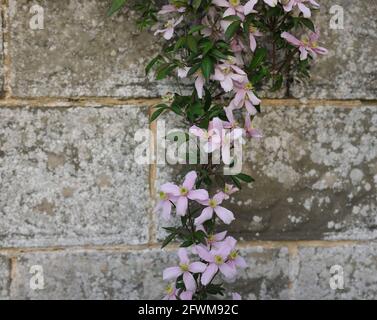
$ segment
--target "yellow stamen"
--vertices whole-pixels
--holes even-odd
[[[231,5],[235,7],[240,5],[240,0],[231,0],[229,1]]]
[[[235,260],[238,256],[238,251],[235,250],[231,252],[229,257],[231,260]]]
[[[253,90],[253,87],[252,82],[251,84],[250,82],[246,84],[244,88],[246,89],[244,90]]]
[[[215,208],[217,206],[217,202],[213,199],[209,200],[209,205],[211,208]]]
[[[223,258],[221,256],[217,255],[213,258],[216,258],[214,259],[216,264],[219,265],[223,264],[224,262]]]
[[[165,193],[161,191],[160,193],[159,191],[159,196],[160,200],[168,200],[168,195]]]
[[[188,193],[188,189],[184,187],[181,187],[180,189],[180,193],[182,196],[186,196]]]
[[[167,295],[172,295],[174,293],[174,289],[173,284],[172,286],[171,284],[167,286],[165,290]]]
[[[189,270],[189,266],[186,264],[181,264],[180,267],[183,272],[188,272]]]

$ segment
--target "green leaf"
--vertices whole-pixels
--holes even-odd
[[[283,80],[284,80],[282,75],[277,75],[277,76],[274,80],[273,85],[271,89],[272,92],[273,90],[273,92],[278,90],[281,89],[281,88],[283,84]]]
[[[147,64],[145,71],[147,76],[149,73],[156,63],[160,61],[161,57],[159,54],[158,56],[151,60],[148,65]]]
[[[171,72],[177,67],[174,65],[168,64],[164,64],[164,65],[160,67],[157,71],[156,80],[162,80],[164,79],[171,74]]]
[[[234,21],[236,22],[231,23],[229,27],[227,29],[225,33],[225,38],[229,41],[236,33],[239,30],[241,23],[240,21]]]
[[[176,234],[174,233],[171,234],[163,241],[161,249],[162,248],[164,248],[165,247],[176,238]]]
[[[188,36],[187,37],[187,43],[188,47],[192,52],[197,53],[198,51],[198,45],[196,40],[194,36],[190,35]]]
[[[258,48],[255,52],[252,60],[250,64],[249,65],[249,69],[252,70],[256,69],[258,67],[263,63],[267,56],[267,49],[263,48]]]
[[[201,68],[204,78],[208,80],[213,72],[214,68],[214,64],[211,58],[207,56],[202,60]]]
[[[189,247],[193,245],[193,241],[192,240],[188,240],[184,242],[180,245],[180,247],[185,248]]]
[[[302,24],[312,31],[315,32],[315,26],[314,24],[310,19],[306,18],[301,18],[300,21]]]
[[[166,107],[161,107],[153,113],[150,119],[150,123],[151,123],[157,119],[167,107],[165,108]]]
[[[125,4],[127,0],[113,0],[110,8],[107,13],[108,16],[110,16],[112,15],[121,9]]]
[[[202,0],[193,0],[192,3],[192,5],[196,12],[198,10],[202,2]]]
[[[241,173],[237,175],[236,174],[236,178],[244,182],[249,183],[256,181],[250,176],[242,173]]]
[[[189,33],[190,35],[200,31],[206,27],[203,25],[195,25],[197,26],[194,26],[190,29]]]
[[[232,181],[233,181],[237,188],[241,190],[242,188],[242,187],[239,181],[235,176],[231,176]]]

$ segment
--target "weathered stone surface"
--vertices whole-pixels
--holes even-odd
[[[328,56],[321,56],[313,66],[312,71],[312,77],[306,85],[295,84],[291,89],[291,94],[296,97],[335,99],[377,99],[377,61],[375,58],[375,53],[377,49],[377,36],[375,31],[377,28],[377,2],[373,0],[358,1],[356,6],[354,1],[350,0],[334,1],[330,0],[320,1],[321,7],[320,11],[316,15],[315,23],[320,28],[321,34],[321,43],[330,50]],[[330,21],[334,20],[335,12],[331,13],[330,8],[337,9],[335,5],[344,11],[344,29],[330,29]]]
[[[0,246],[29,246],[123,243],[137,244],[146,242],[148,238],[148,214],[150,208],[148,180],[149,170],[148,165],[140,165],[134,162],[134,150],[139,143],[135,142],[134,135],[137,129],[148,128],[148,109],[143,107],[124,106],[109,108],[88,108],[30,109],[0,108]]]
[[[10,262],[8,258],[2,255],[0,255],[0,300],[7,299],[9,298],[9,294],[10,276]]]
[[[156,54],[157,49],[156,40],[152,33],[145,32],[140,33],[135,24],[134,14],[126,11],[111,18],[105,16],[111,1],[103,0],[73,1],[55,1],[49,0],[37,1],[44,10],[44,30],[32,30],[29,25],[30,19],[35,15],[29,12],[32,6],[37,4],[28,0],[10,0],[11,25],[11,34],[10,53],[12,57],[12,87],[14,96],[118,96],[127,97],[154,96],[166,93],[167,89],[166,85],[153,83],[146,78],[144,69],[146,65]]]
[[[237,194],[230,208],[236,212],[237,219],[232,226],[234,232],[238,233],[241,238],[250,239],[358,239],[375,239],[377,235],[377,201],[376,197],[377,179],[377,107],[346,108],[336,107],[303,107],[299,108],[285,107],[272,108],[266,107],[263,116],[257,119],[255,126],[262,129],[265,137],[259,141],[254,140],[247,151],[244,171],[252,175],[257,181]]]
[[[166,267],[174,265],[179,261],[175,251],[163,251],[157,250],[145,250],[126,253],[120,252],[69,252],[33,253],[25,254],[18,257],[12,283],[11,294],[11,299],[162,299],[165,284],[162,280],[162,272]],[[273,249],[251,248],[242,250],[242,254],[246,259],[249,266],[245,271],[240,272],[239,278],[227,286],[233,290],[241,292],[245,299],[275,299],[288,297],[288,253],[286,249]],[[31,290],[30,285],[30,268],[35,265],[42,266],[45,286],[43,290]]]
[[[4,95],[3,94],[4,75],[3,58],[3,49],[4,51],[3,41],[2,18],[3,9],[1,5],[0,6],[0,96]]]
[[[290,293],[289,259],[288,249],[284,248],[278,249],[267,249],[260,247],[243,249],[239,252],[245,259],[248,266],[245,270],[239,272],[239,274],[235,282],[228,285],[230,292],[239,292],[244,300],[253,300],[290,299]]]
[[[295,295],[297,299],[318,299],[322,300],[327,299],[361,299],[372,300],[376,298],[377,286],[377,250],[375,245],[369,244],[370,245],[350,246],[327,248],[303,248],[299,249],[299,254],[300,264],[297,282],[294,287]],[[343,268],[344,284],[344,289],[333,290],[330,286],[330,281],[331,277],[341,275],[338,269],[331,274],[330,271],[333,266],[339,266]],[[339,282],[334,283],[339,285]]]
[[[377,176],[377,108],[373,106],[367,107],[348,108],[326,106],[322,107],[263,107],[263,112],[254,124],[264,132],[264,138],[260,140],[253,140],[245,151],[243,171],[253,176],[257,181],[245,187],[226,206],[236,213],[236,219],[231,226],[231,232],[240,238],[248,240],[347,239],[375,239],[377,235],[377,204],[376,200]],[[170,181],[181,181],[179,174],[182,166],[160,166],[158,174],[158,184]]]
[[[103,252],[70,252],[25,254],[17,259],[17,266],[11,290],[11,299],[66,299],[70,300],[81,299],[128,299],[132,300],[141,299],[161,299],[163,295],[164,284],[161,275],[164,268],[168,265],[174,264],[175,260],[164,253],[146,250],[144,251],[128,253],[114,252],[107,253]],[[43,267],[43,271],[45,286],[43,290],[32,290],[29,285],[31,276],[29,270],[32,265],[39,265]]]

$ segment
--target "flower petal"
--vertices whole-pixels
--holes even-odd
[[[192,190],[195,184],[197,177],[197,173],[194,171],[190,171],[185,177],[185,179],[183,183],[183,187],[184,187],[189,190]]]
[[[213,278],[217,272],[218,271],[218,267],[216,264],[212,263],[207,267],[207,268],[203,274],[202,273],[201,282],[204,286],[208,285]]]
[[[235,218],[232,212],[224,207],[218,206],[214,209],[218,217],[226,224],[230,224]]]
[[[182,273],[182,272],[181,268],[177,267],[172,267],[165,269],[163,272],[163,280],[174,280],[178,278]]]
[[[213,262],[214,259],[213,256],[205,247],[201,245],[197,245],[195,248],[200,258],[208,262]]]
[[[235,269],[232,268],[227,264],[226,263],[219,266],[220,272],[227,278],[233,278],[236,274],[236,273]]]
[[[184,248],[180,248],[178,251],[178,255],[180,260],[180,264],[189,264],[189,260],[187,250]]]
[[[185,216],[187,212],[188,205],[188,201],[187,197],[180,196],[182,197],[179,197],[177,202],[176,205],[176,209],[177,215],[181,216]]]
[[[204,209],[199,217],[196,218],[194,222],[195,225],[200,225],[204,223],[206,221],[210,220],[213,216],[213,208],[209,207],[208,207]]]
[[[191,263],[189,267],[189,271],[193,273],[203,273],[205,270],[207,266],[207,265],[201,262],[193,262],[195,263]]]
[[[187,291],[196,291],[196,282],[193,276],[190,272],[185,272],[183,275],[183,280]]]
[[[188,195],[188,198],[192,200],[205,201],[209,199],[209,195],[207,190],[203,189],[200,189],[196,190],[191,190]]]
[[[168,194],[175,196],[179,196],[180,195],[180,191],[178,186],[172,183],[165,183],[167,184],[163,184],[160,188],[161,191]]]

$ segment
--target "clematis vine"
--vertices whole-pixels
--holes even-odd
[[[261,110],[261,92],[288,91],[291,82],[307,79],[311,61],[328,52],[318,44],[319,36],[310,19],[314,10],[320,8],[316,0],[202,0],[192,1],[170,0],[161,7],[156,0],[135,0],[135,5],[122,0],[135,11],[140,12],[139,27],[153,29],[157,40],[161,39],[161,51],[146,67],[147,74],[154,71],[157,79],[173,83],[168,99],[162,99],[161,103],[155,106],[151,121],[155,121],[168,112],[176,117],[187,130],[184,137],[189,142],[193,141],[199,155],[195,155],[200,161],[202,153],[207,156],[206,161],[190,164],[182,181],[163,183],[158,191],[155,211],[165,220],[174,222],[173,226],[165,227],[166,236],[162,244],[163,249],[174,241],[180,247],[178,254],[179,261],[177,265],[166,268],[162,273],[163,280],[167,282],[165,293],[160,296],[166,300],[203,300],[225,295],[224,281],[234,280],[248,265],[237,247],[237,241],[225,228],[234,222],[237,216],[236,197],[238,192],[248,192],[242,189],[244,183],[253,183],[252,177],[242,172],[226,173],[225,168],[234,165],[237,161],[229,156],[239,143],[246,145],[250,139],[259,139],[263,137],[262,131],[253,125]],[[226,295],[234,300],[241,300],[241,294],[233,292]],[[120,8],[118,0],[113,0],[113,8]],[[293,34],[309,34],[299,40]]]

